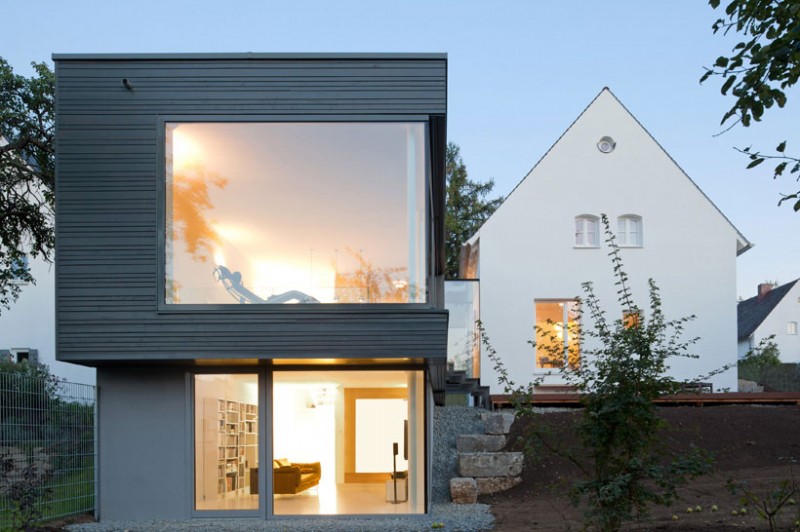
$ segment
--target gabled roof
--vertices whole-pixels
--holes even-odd
[[[737,307],[738,315],[738,339],[741,340],[748,338],[760,325],[799,280],[794,281],[772,289],[762,297],[755,296],[746,300],[739,302]]]
[[[580,114],[561,135],[514,188],[505,199],[504,202],[529,178],[534,171],[549,154],[580,120],[602,95],[606,93],[620,106],[667,157],[674,165],[677,169],[700,193],[708,202],[722,217],[730,226],[735,232],[737,236],[737,256],[750,249],[753,245],[733,224],[724,214],[680,166],[654,137],[624,105],[613,93],[608,87],[604,87],[592,100]],[[501,203],[496,212],[503,209],[503,205]],[[486,224],[491,216],[483,222]]]

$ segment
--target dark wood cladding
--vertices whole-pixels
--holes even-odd
[[[158,119],[203,116],[209,119],[326,120],[371,120],[431,117],[432,150],[433,175],[435,247],[443,249],[442,238],[446,88],[446,57],[429,55],[345,56],[306,56],[245,54],[226,56],[55,56],[57,83],[57,359],[96,365],[122,362],[240,358],[424,358],[441,363],[446,353],[447,311],[417,305],[311,306],[283,310],[256,307],[212,310],[159,311],[159,217]],[[442,277],[435,275],[429,280],[433,301]],[[434,270],[441,270],[441,257],[436,253]],[[133,90],[122,85],[125,78]]]

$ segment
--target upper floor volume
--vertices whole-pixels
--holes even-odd
[[[447,324],[442,309],[444,190],[447,58],[440,54],[144,54],[82,55],[56,54],[58,170],[57,189],[57,309],[59,353],[64,360],[88,362],[129,359],[212,358],[235,356],[311,356],[320,352],[314,337],[328,335],[327,350],[367,357],[438,356],[447,332],[431,323]],[[300,320],[288,330],[275,324],[289,313]],[[430,342],[411,342],[417,333]],[[331,340],[332,325],[341,333]]]

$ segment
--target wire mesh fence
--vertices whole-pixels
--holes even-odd
[[[8,523],[20,519],[20,514],[34,515],[36,520],[45,521],[92,511],[95,503],[95,417],[96,390],[94,386],[60,381],[45,371],[0,372],[0,523]]]

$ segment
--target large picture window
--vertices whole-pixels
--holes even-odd
[[[273,509],[275,515],[425,513],[425,428],[424,373],[420,371],[390,371],[276,371],[273,376],[272,442]]]
[[[164,301],[168,304],[411,303],[426,302],[426,206],[427,132],[425,123],[289,123],[169,122],[165,123],[166,232]]]

